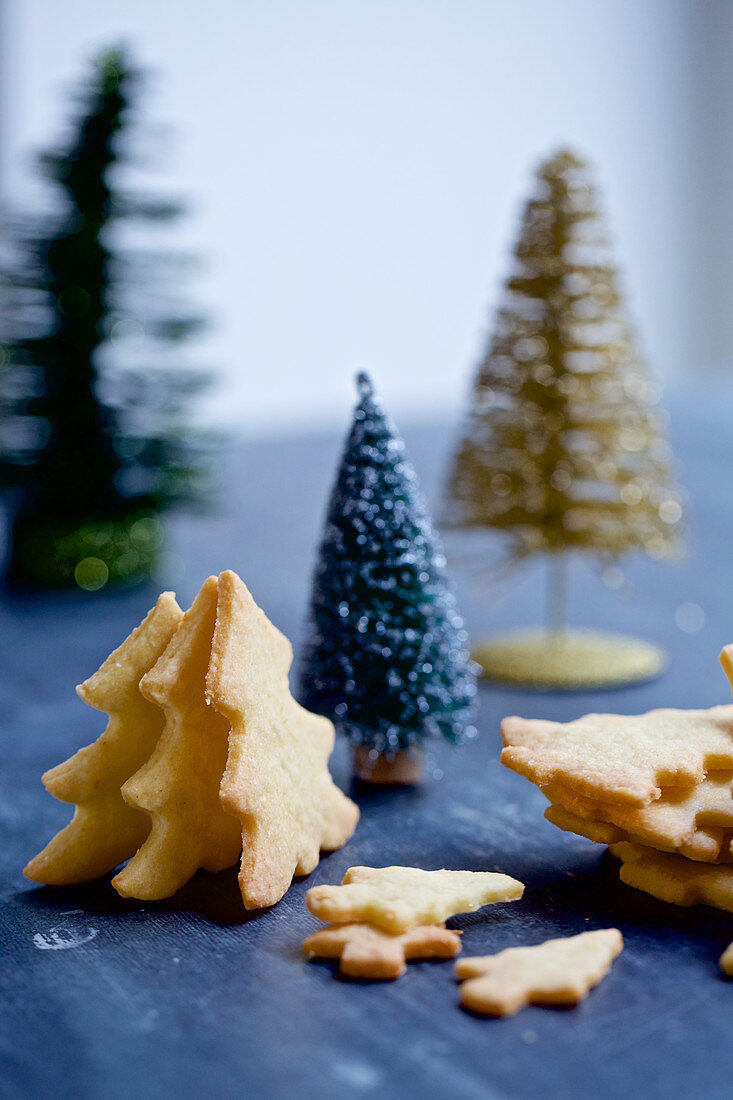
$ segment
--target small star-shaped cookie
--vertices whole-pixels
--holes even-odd
[[[553,1004],[572,1005],[583,999],[604,977],[623,948],[622,934],[616,929],[605,929],[547,941],[536,946],[509,948],[495,955],[462,959],[455,964],[455,973],[459,979],[465,979],[460,990],[461,1005],[476,1013],[495,1016],[513,1015],[529,1003],[541,1005]]]
[[[460,932],[447,930],[443,924],[416,927],[402,933],[391,934],[368,924],[351,923],[331,926],[313,933],[302,943],[306,958],[340,958],[340,975],[375,980],[397,979],[406,971],[406,960],[420,958],[453,958],[460,950]]]
[[[384,868],[355,867],[348,869],[341,886],[325,885],[312,888],[307,893],[307,906],[318,919],[338,924],[357,921],[369,923],[393,934],[423,925],[438,923],[457,913],[472,912],[487,904],[515,900],[522,897],[524,885],[505,874],[459,870],[444,870],[428,871],[412,867],[393,866]]]

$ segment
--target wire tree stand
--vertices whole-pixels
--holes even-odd
[[[665,651],[650,642],[630,636],[592,630],[568,628],[566,622],[567,588],[567,555],[559,553],[550,555],[550,572],[546,627],[503,634],[475,644],[471,652],[485,679],[539,689],[578,690],[619,686],[651,679],[660,674],[667,662]]]

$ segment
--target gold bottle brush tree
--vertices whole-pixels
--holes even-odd
[[[638,346],[623,302],[588,167],[578,156],[564,150],[543,163],[538,170],[535,193],[525,207],[513,264],[487,353],[475,378],[471,405],[453,462],[445,517],[448,525],[461,529],[494,529],[508,536],[510,561],[518,562],[540,553],[548,558],[550,581],[546,629],[504,636],[475,645],[474,656],[488,677],[538,686],[576,687],[621,683],[653,676],[665,661],[659,648],[633,638],[567,629],[565,618],[567,562],[573,552],[595,556],[606,564],[635,549],[661,559],[675,556],[681,549],[682,502],[674,481],[656,388]]]

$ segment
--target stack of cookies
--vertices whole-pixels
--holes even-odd
[[[733,705],[697,711],[657,710],[636,717],[594,713],[567,724],[511,717],[502,723],[502,763],[539,786],[550,802],[545,817],[559,827],[608,846],[621,861],[620,880],[658,898],[684,906],[702,902],[733,912]],[[721,657],[726,671],[733,668],[733,646]]]

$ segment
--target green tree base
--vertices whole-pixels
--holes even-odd
[[[14,589],[44,589],[79,588],[92,592],[111,585],[132,585],[144,582],[151,577],[158,559],[163,539],[162,523],[147,509],[114,518],[92,518],[80,523],[39,518],[17,518],[12,531],[12,550],[6,577],[8,586]]]
[[[665,654],[660,648],[645,641],[631,637],[590,631],[574,630],[561,632],[529,631],[501,636],[476,644],[472,651],[472,658],[479,664],[483,676],[488,679],[537,689],[580,690],[587,688],[608,688],[650,679],[659,674],[666,664]]]

